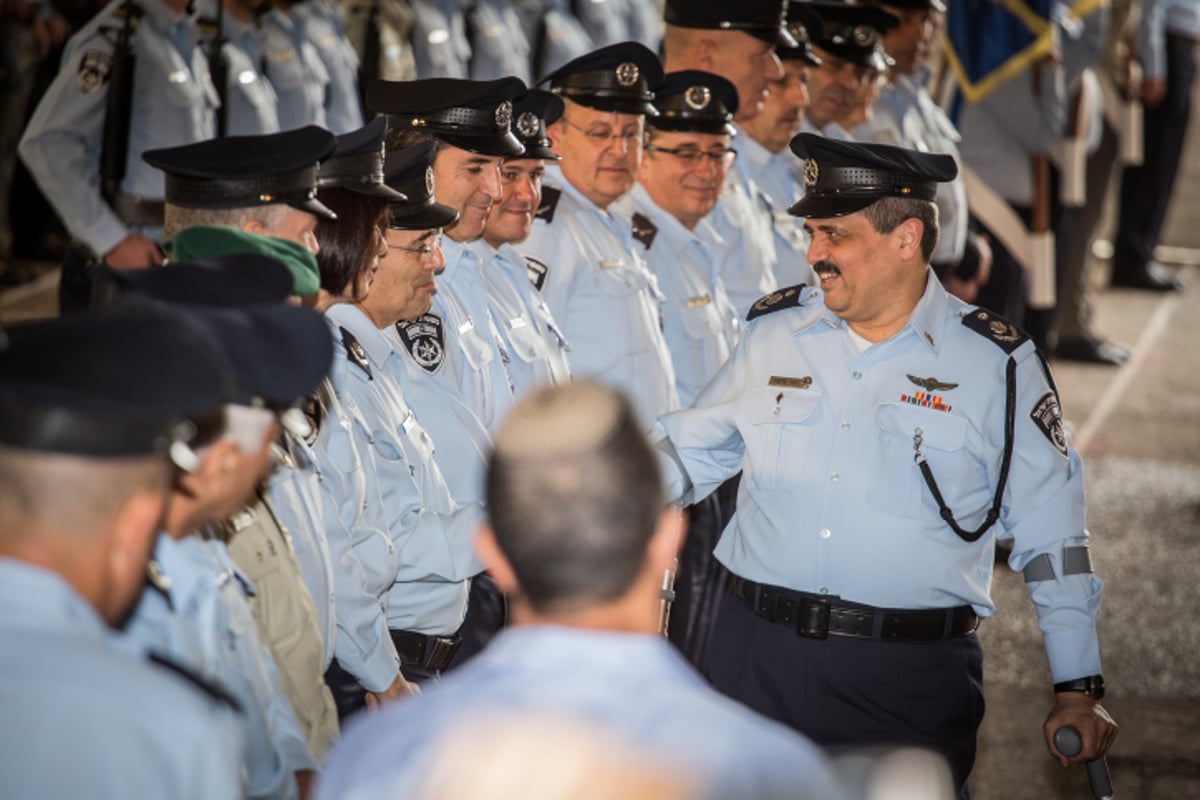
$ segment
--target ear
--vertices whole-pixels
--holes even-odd
[[[144,490],[134,493],[123,505],[113,521],[108,538],[110,545],[105,553],[107,572],[100,612],[110,624],[114,624],[124,616],[144,581],[146,565],[152,551],[155,537],[161,526],[165,503],[165,492]]]
[[[665,570],[673,568],[677,556],[682,548],[686,533],[685,516],[678,506],[667,506],[660,515],[654,533],[647,545],[647,561],[654,574],[659,575]]]
[[[510,563],[501,550],[496,540],[493,529],[485,524],[479,527],[474,542],[475,549],[484,567],[492,576],[500,590],[510,596],[517,596],[520,592],[520,586]]]
[[[241,227],[243,231],[254,234],[263,236],[268,235],[265,227],[262,222],[256,219],[251,219],[244,222]]]
[[[893,233],[902,257],[906,260],[922,259],[921,250],[921,242],[924,232],[924,225],[920,220],[911,216],[898,225]]]
[[[559,150],[559,148],[565,127],[565,123],[561,118],[546,128],[547,136],[551,144],[551,150]]]

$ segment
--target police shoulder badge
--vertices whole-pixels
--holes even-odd
[[[444,326],[442,318],[436,314],[431,312],[422,315],[411,321],[403,321],[396,323],[396,329],[402,343],[417,365],[431,374],[436,373],[445,360],[445,347]]]
[[[1026,341],[1030,338],[1016,326],[999,316],[983,309],[978,308],[963,315],[963,324],[970,329],[991,340],[1007,353],[1011,354]]]
[[[751,308],[747,316],[747,322],[770,313],[798,306],[800,302],[805,284],[800,284],[771,293],[758,300]]]
[[[633,238],[640,242],[649,251],[657,233],[657,226],[647,217],[640,213],[635,212],[632,216],[632,234]]]
[[[1059,404],[1057,396],[1051,390],[1041,396],[1030,413],[1030,417],[1038,428],[1058,451],[1064,456],[1068,455],[1068,446]]]
[[[77,75],[77,86],[82,94],[91,94],[103,87],[108,80],[112,71],[113,61],[112,55],[104,50],[91,49],[84,52],[80,60]]]
[[[349,361],[364,371],[369,381],[373,378],[367,357],[364,349],[354,336],[344,327],[340,327],[340,331],[343,345],[345,348]]]
[[[561,196],[561,190],[548,186],[542,186],[541,203],[535,215],[538,218],[543,220],[548,223],[553,221],[555,210]]]
[[[525,255],[528,276],[531,283],[538,292],[542,290],[547,280],[550,269],[548,265],[541,261],[531,256]]]

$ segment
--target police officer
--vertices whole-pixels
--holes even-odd
[[[660,326],[662,296],[638,252],[629,220],[612,205],[633,187],[641,158],[645,116],[655,114],[653,89],[662,79],[662,67],[652,52],[637,43],[623,43],[600,49],[571,62],[548,77],[549,90],[564,100],[565,112],[547,131],[553,150],[563,156],[557,167],[548,170],[536,221],[521,251],[550,267],[540,290],[570,343],[573,374],[591,377],[627,392],[648,427],[657,415],[678,407],[673,369]]]
[[[509,0],[478,0],[466,13],[466,24],[470,46],[469,77],[476,80],[489,80],[513,75],[528,84],[533,78],[531,48],[514,3]]]
[[[880,82],[893,62],[884,48],[884,35],[898,24],[896,17],[877,7],[853,6],[835,2],[818,2],[811,5],[821,16],[822,34],[815,44],[816,56],[822,63],[809,72],[810,99],[805,111],[805,124],[802,130],[842,139],[851,139],[851,132],[868,114],[868,105],[873,102],[874,86]]]
[[[315,45],[305,34],[305,19],[295,10],[296,0],[272,0],[272,8],[261,17],[266,56],[263,70],[277,93],[281,129],[285,131],[310,125],[329,127],[326,101],[332,78]]]
[[[770,82],[761,111],[738,122],[742,135],[737,139],[738,158],[737,169],[744,172],[759,189],[761,199],[769,208],[777,257],[775,274],[781,285],[812,281],[805,257],[808,241],[801,221],[786,212],[804,191],[793,173],[794,158],[788,149],[789,142],[800,129],[803,112],[809,101],[807,85],[809,70],[821,64],[812,51],[812,42],[821,36],[821,19],[808,2],[792,2],[788,3],[787,21],[789,32],[797,43],[796,47],[778,47],[776,52],[783,66],[783,77]]]
[[[466,5],[465,0],[410,0],[413,13],[412,43],[417,79],[424,79],[444,77],[465,79],[469,77],[469,66],[471,55],[471,47],[466,30],[464,11]]]
[[[736,86],[739,102],[735,124],[760,112],[770,83],[783,78],[784,72],[775,51],[779,47],[794,48],[797,44],[786,28],[786,0],[755,0],[734,5],[716,0],[693,1],[673,0],[665,4],[664,67],[671,72],[688,69],[704,70],[724,77]],[[744,314],[755,300],[781,285],[776,274],[778,258],[773,239],[772,222],[768,203],[745,165],[734,162],[734,168],[727,171],[725,188],[709,221],[723,241],[720,271],[727,291],[739,314]]]
[[[79,308],[87,304],[90,291],[85,266],[92,258],[118,268],[140,267],[163,261],[157,243],[162,222],[163,177],[139,159],[147,149],[198,142],[215,134],[217,95],[210,78],[205,55],[197,45],[197,31],[185,0],[150,0],[140,3],[113,0],[68,42],[59,72],[28,124],[19,146],[21,158],[73,238],[80,244],[67,255],[59,301],[64,308]],[[115,132],[105,139],[106,124]],[[117,135],[127,121],[126,136]]]
[[[927,267],[937,236],[934,187],[956,174],[954,159],[886,146],[846,143],[800,133],[792,150],[806,159],[807,193],[792,212],[806,217],[813,241],[808,253],[821,287],[788,287],[757,302],[739,349],[691,408],[661,419],[679,490],[688,485],[699,498],[739,468],[743,471],[736,515],[717,547],[717,557],[735,574],[734,595],[721,609],[706,669],[717,688],[827,744],[909,743],[932,748],[947,757],[963,798],[983,709],[978,621],[995,611],[988,594],[996,537],[1015,541],[1010,566],[1024,572],[1044,635],[1057,701],[1044,726],[1048,736],[1064,723],[1079,728],[1085,743],[1081,759],[1095,758],[1110,745],[1117,728],[1097,701],[1104,694],[1095,624],[1101,584],[1091,570],[1084,519],[1081,462],[1065,441],[1057,393],[1031,340],[1007,321],[949,297]]]
[[[325,127],[336,134],[344,134],[359,129],[364,123],[358,80],[358,57],[346,37],[343,29],[339,7],[330,0],[303,0],[292,5],[291,14],[312,44],[330,78],[324,97]]]
[[[185,414],[219,402],[229,367],[208,337],[169,314],[140,311],[33,323],[5,330],[0,351],[0,625],[5,645],[0,661],[0,734],[5,742],[0,761],[6,793],[23,797],[152,797],[227,798],[241,795],[241,722],[228,699],[185,669],[124,652],[115,645],[116,631],[143,583],[171,469],[166,454],[173,443],[187,441],[180,423]],[[61,488],[73,487],[73,502],[64,503]]]
[[[205,40],[203,45],[210,59],[209,66],[222,103],[217,113],[217,136],[271,134],[281,130],[277,94],[264,74],[262,66],[266,59],[265,36],[261,29],[260,16],[269,6],[269,0],[211,0],[202,8],[200,21]],[[219,42],[219,46],[214,53],[214,42]]]
[[[541,385],[566,382],[570,379],[568,344],[539,290],[550,271],[547,265],[521,255],[516,248],[528,237],[534,216],[541,204],[541,191],[546,161],[558,161],[561,157],[551,149],[545,129],[562,115],[563,103],[557,96],[540,89],[532,89],[513,102],[514,132],[525,148],[521,156],[504,159],[500,167],[501,193],[486,220],[483,235],[472,247],[483,263],[482,273],[486,282],[489,305],[511,357],[508,367],[516,399]]]

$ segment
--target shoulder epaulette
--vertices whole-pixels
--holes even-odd
[[[173,673],[210,698],[240,713],[244,710],[238,700],[223,687],[216,683],[208,680],[182,665],[155,653],[150,653],[147,657],[149,661]]]
[[[368,360],[365,351],[355,337],[345,327],[340,327],[342,338],[342,342],[346,350],[349,360],[360,368],[365,372],[369,379],[373,379]]]
[[[538,291],[542,291],[547,281],[550,268],[547,264],[529,255],[525,255],[528,276],[531,283]]]
[[[647,217],[640,213],[635,212],[632,216],[632,232],[633,238],[642,243],[644,247],[648,250],[650,249],[658,231],[657,226]]]
[[[536,213],[536,218],[542,219],[548,223],[552,222],[557,205],[561,197],[561,190],[548,186],[543,186],[541,196],[541,204]]]
[[[763,297],[754,303],[747,315],[747,321],[781,310],[798,306],[802,297],[806,284],[800,284],[779,290]]]
[[[992,341],[1006,353],[1011,354],[1025,342],[1031,338],[1014,325],[995,313],[981,308],[977,308],[963,315],[962,322],[967,328]]]

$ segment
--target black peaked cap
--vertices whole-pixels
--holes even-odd
[[[322,163],[318,179],[318,188],[341,188],[392,202],[402,202],[405,197],[385,184],[383,178],[384,142],[388,128],[387,117],[379,117],[358,130],[338,136],[335,149],[331,156]]]
[[[656,89],[663,79],[663,67],[657,56],[642,44],[635,42],[622,42],[603,47],[576,58],[540,80],[537,85],[547,83],[550,92],[581,105],[609,112],[654,116],[657,112],[652,103]]]
[[[222,209],[245,208],[278,203],[287,204],[329,220],[336,220],[336,215],[316,199],[319,163],[332,153],[337,143],[333,134],[317,126],[308,126],[294,130],[266,135],[223,137],[177,147],[146,151],[141,158],[165,173],[165,201],[181,207]]]
[[[946,12],[947,8],[944,0],[860,0],[865,5],[883,5],[901,9],[926,10],[941,12]]]
[[[930,154],[889,145],[867,144],[834,140],[816,134],[802,133],[791,139],[790,147],[797,156],[806,159],[803,172],[806,194],[788,210],[794,216],[822,219],[843,216],[861,210],[881,198],[895,197],[934,201],[938,183],[952,181],[958,174],[956,162],[950,155]]]
[[[885,33],[899,24],[898,18],[878,7],[848,4],[839,2],[813,2],[809,5],[820,14],[823,27],[822,35],[816,42],[817,46],[836,57],[881,71],[885,70],[894,63],[884,50],[882,40]]]
[[[110,285],[118,294],[131,293],[146,295],[162,301],[203,305],[245,305],[259,303],[283,303],[293,292],[294,281],[290,270],[277,259],[259,254],[245,253],[181,262],[169,262],[165,265],[136,269],[117,269],[99,265],[97,276],[101,285]]]
[[[736,131],[731,122],[738,107],[738,96],[735,86],[725,78],[705,71],[695,70],[684,70],[667,74],[656,93],[655,105],[660,114],[649,122],[654,129],[665,131],[682,131],[734,135]]]
[[[0,443],[18,449],[96,457],[165,455],[172,442],[187,439],[179,424],[185,417],[207,413],[219,407],[234,389],[231,368],[221,349],[205,328],[156,304],[144,302],[15,326],[0,333]]]
[[[385,179],[388,185],[404,193],[408,198],[407,202],[389,204],[389,227],[410,230],[422,230],[446,227],[458,220],[458,212],[449,206],[437,202],[434,198],[433,160],[436,154],[437,143],[431,141],[413,145],[387,154],[384,165]]]
[[[389,115],[392,128],[425,130],[442,142],[478,154],[505,157],[519,156],[524,149],[511,131],[512,101],[526,90],[525,83],[515,76],[488,81],[481,81],[451,78],[437,78],[409,81],[372,80],[366,93],[366,104],[370,110]]]
[[[787,23],[789,32],[796,41],[797,46],[793,48],[779,47],[776,52],[780,59],[786,61],[803,61],[812,66],[819,66],[822,61],[812,52],[812,44],[823,37],[823,27],[820,15],[815,11],[808,0],[791,0],[788,6]]]
[[[515,100],[513,105],[514,121],[514,131],[524,147],[523,158],[561,160],[561,155],[552,150],[546,131],[547,126],[558,120],[563,115],[564,103],[556,94],[540,89],[533,88]]]
[[[666,0],[664,11],[664,20],[667,24],[685,28],[739,30],[780,47],[794,48],[796,44],[785,24],[786,0],[701,0]]]

